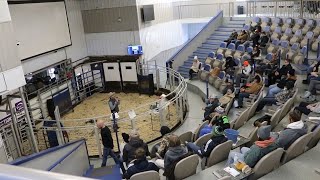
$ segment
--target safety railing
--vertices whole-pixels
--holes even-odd
[[[36,127],[39,150],[47,149],[43,142],[45,142],[47,138],[47,134],[54,131],[60,144],[64,143],[63,135],[66,134],[61,132],[67,132],[69,139],[74,140],[80,138],[85,138],[87,141],[88,150],[90,156],[98,155],[102,156],[102,149],[99,130],[97,129],[96,124],[97,120],[103,120],[108,127],[113,128],[115,123],[116,123],[119,129],[115,128],[112,134],[115,147],[115,151],[119,150],[119,140],[118,135],[124,132],[128,133],[133,129],[138,129],[140,133],[140,136],[144,141],[149,142],[160,137],[161,135],[159,131],[161,126],[168,126],[171,130],[183,122],[188,109],[187,92],[187,85],[183,78],[179,73],[172,69],[149,64],[140,64],[138,67],[138,75],[148,75],[152,74],[154,78],[155,90],[166,94],[166,99],[160,99],[157,97],[153,97],[158,100],[151,100],[132,109],[120,110],[119,114],[119,118],[113,121],[111,114],[93,117],[86,117],[79,119],[64,119],[56,116],[56,120],[44,119],[34,119],[34,121],[45,122],[56,122],[57,126],[41,126],[40,123]],[[133,111],[136,116],[130,116]],[[61,127],[59,122],[63,123],[63,127]]]
[[[210,17],[214,16],[217,11],[223,11],[225,17],[253,17],[257,16],[280,17],[303,18],[311,18],[315,19],[320,18],[320,1],[314,0],[294,0],[290,1],[282,0],[235,0],[227,2],[216,2],[208,0],[200,0],[196,1],[181,1],[174,3],[179,15],[179,19],[190,18],[201,18]]]

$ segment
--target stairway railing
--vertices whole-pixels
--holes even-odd
[[[183,64],[190,54],[190,52],[194,52],[207,38],[209,36],[222,24],[223,20],[223,11],[219,11],[208,23],[208,24],[204,26],[202,30],[185,44],[183,47],[168,60],[167,63],[172,62],[172,69],[176,69]]]

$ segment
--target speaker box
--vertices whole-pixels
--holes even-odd
[[[48,99],[46,103],[47,103],[47,105],[48,115],[53,119],[55,119],[55,115],[54,114],[55,108],[54,104],[53,99]]]
[[[139,92],[139,93],[144,94],[154,95],[154,87],[153,74],[150,74],[147,76],[138,75]]]

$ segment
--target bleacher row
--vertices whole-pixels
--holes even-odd
[[[269,153],[259,160],[253,169],[253,174],[250,175],[248,179],[257,179],[269,173],[316,146],[320,139],[320,128],[317,128],[314,132],[310,132],[300,137],[286,150],[279,148]],[[259,127],[251,126],[255,120],[253,117],[258,104],[262,98],[263,91],[261,90],[253,103],[249,103],[246,108],[244,108],[237,118],[231,122],[231,127],[238,130],[241,136],[246,138],[250,141],[241,146],[249,147],[254,144],[254,142],[258,140],[257,134]],[[202,170],[209,168],[213,170],[221,170],[224,166],[230,152],[236,148],[231,140],[229,140],[216,146],[211,152],[209,157],[201,158],[200,165]],[[294,106],[294,102],[297,96],[298,89],[296,89],[294,96],[289,99],[285,104],[278,104],[267,110],[266,114],[271,116],[270,124],[273,130],[278,130],[283,129],[283,121],[287,120],[286,116],[293,107]],[[174,172],[175,179],[183,179],[191,176],[197,173],[202,173],[197,171],[197,167],[199,163],[199,159],[198,155],[192,155],[179,161],[176,166]],[[184,133],[179,136],[180,142],[192,142],[200,147],[206,144],[212,136],[210,133],[199,137],[201,129],[210,123],[208,120],[199,125],[194,132],[189,131]],[[138,178],[139,180],[144,177],[149,173],[155,175],[152,177],[159,177],[159,174],[154,172],[145,172],[137,174],[131,179]],[[263,126],[268,125],[266,121],[262,123]],[[232,177],[223,177],[227,179]],[[232,104],[233,101],[229,103]]]

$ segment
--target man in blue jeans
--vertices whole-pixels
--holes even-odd
[[[103,158],[101,166],[102,167],[106,166],[106,164],[108,156],[109,155],[113,158],[116,164],[120,165],[121,168],[123,172],[123,174],[125,170],[123,166],[120,162],[118,158],[114,152],[113,149],[114,147],[113,140],[110,129],[104,124],[104,121],[100,120],[97,122],[97,126],[101,131],[101,135],[103,146],[104,146],[103,151]]]

